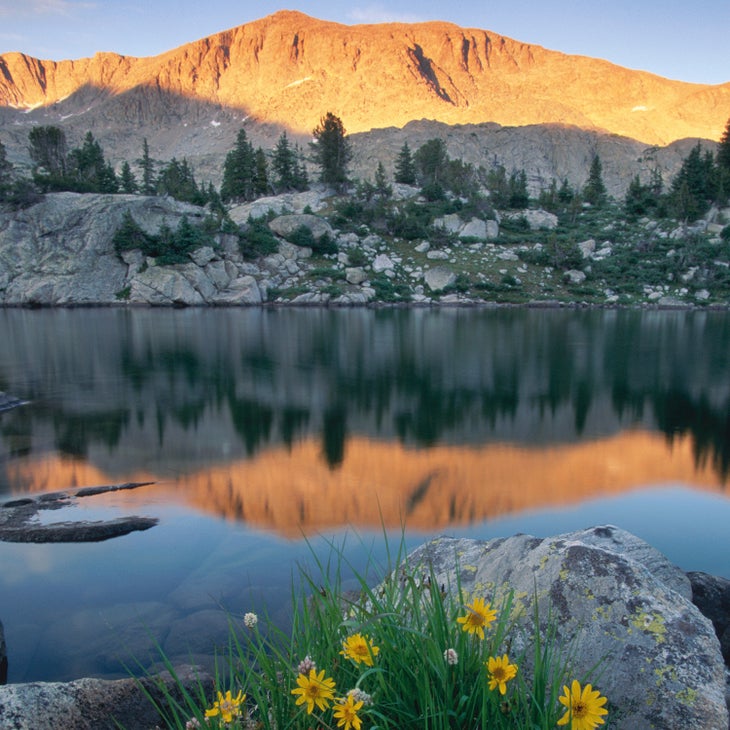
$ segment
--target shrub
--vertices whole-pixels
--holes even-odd
[[[249,219],[245,227],[246,228],[238,230],[239,242],[239,249],[243,257],[249,260],[275,253],[278,249],[278,241],[265,222],[261,219]]]

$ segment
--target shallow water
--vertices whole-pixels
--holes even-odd
[[[730,576],[728,473],[730,446],[730,318],[722,312],[677,312],[441,309],[437,310],[83,309],[0,311],[0,389],[30,402],[0,415],[0,498],[80,486],[151,480],[149,487],[79,500],[78,505],[42,515],[42,521],[140,514],[161,518],[157,527],[101,543],[81,545],[0,545],[0,613],[8,646],[10,681],[67,679],[85,675],[124,676],[131,661],[147,666],[159,660],[158,645],[178,661],[209,656],[213,642],[226,636],[224,612],[267,611],[279,622],[286,622],[292,573],[336,542],[357,569],[385,559],[384,536],[397,545],[403,526],[408,547],[440,533],[486,538],[524,532],[542,536],[603,523],[616,524],[650,541],[683,568]]]

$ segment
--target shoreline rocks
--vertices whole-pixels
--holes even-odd
[[[432,575],[446,591],[459,585],[466,598],[481,596],[496,601],[512,592],[515,621],[527,627],[525,633],[515,632],[509,655],[527,649],[522,665],[528,673],[531,654],[528,644],[536,604],[543,636],[550,624],[559,648],[571,650],[575,678],[593,683],[609,700],[610,725],[613,730],[633,730],[650,727],[656,730],[728,730],[726,670],[718,637],[728,631],[730,581],[696,573],[685,574],[652,546],[618,527],[604,525],[548,538],[538,538],[522,534],[487,541],[439,537],[417,548],[406,558],[409,575]],[[113,715],[128,730],[148,730],[158,721],[137,680],[83,679],[65,683],[38,682],[0,687],[0,726],[9,730],[77,730],[114,728]],[[189,667],[180,674],[190,686],[212,691],[210,678]],[[148,688],[152,678],[140,680]],[[714,615],[705,616],[698,606]]]
[[[75,505],[78,499],[108,492],[133,489],[148,485],[148,483],[127,483],[125,484],[82,488],[70,491],[54,492],[10,500],[0,504],[0,541],[22,543],[52,543],[97,542],[128,534],[134,531],[143,531],[155,526],[159,521],[155,518],[134,516],[127,516],[101,521],[63,521],[47,524],[37,524],[35,520],[40,512],[71,507]]]

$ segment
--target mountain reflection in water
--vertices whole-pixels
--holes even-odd
[[[382,554],[383,529],[398,536],[403,525],[409,544],[440,532],[486,538],[521,531],[543,536],[611,520],[645,538],[685,568],[730,575],[727,482],[730,459],[730,317],[724,312],[441,309],[124,309],[0,310],[0,389],[29,403],[0,414],[0,497],[130,481],[156,482],[134,492],[100,495],[62,519],[137,513],[161,517],[158,527],[94,545],[0,545],[0,615],[10,650],[10,681],[120,675],[149,648],[150,637],[183,662],[195,637],[197,658],[211,648],[209,632],[221,605],[236,611],[258,606],[279,617],[290,596],[291,568],[308,551],[301,537],[332,536],[353,527],[366,541],[347,559],[357,566],[369,547]]]
[[[149,500],[149,491],[154,490],[156,498],[251,525],[293,539],[344,526],[376,530],[382,525],[394,529],[403,524],[422,533],[465,526],[529,510],[570,505],[601,496],[615,495],[651,484],[681,483],[710,491],[719,490],[717,476],[709,466],[697,466],[690,439],[685,436],[670,444],[664,437],[644,431],[627,431],[612,437],[585,443],[533,448],[496,444],[481,447],[439,446],[424,450],[409,449],[397,443],[384,443],[356,437],[350,437],[339,467],[333,469],[323,457],[320,444],[310,439],[289,448],[272,448],[248,459],[226,461],[166,482],[149,472],[129,474],[133,481],[158,480],[158,484],[124,499],[130,509]],[[113,477],[81,460],[47,458],[38,460],[19,460],[10,472],[11,481],[25,492],[51,491],[55,485],[109,484]]]

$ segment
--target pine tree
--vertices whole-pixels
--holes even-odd
[[[61,128],[53,126],[33,127],[29,134],[29,154],[34,165],[33,172],[34,181],[43,189],[62,189],[65,183],[67,163],[67,145],[65,133]]]
[[[704,214],[709,208],[717,193],[717,173],[712,155],[709,151],[703,154],[701,145],[698,141],[685,159],[679,171],[673,180],[670,192],[670,206],[674,215],[682,220],[695,220]]]
[[[266,195],[269,191],[268,166],[266,155],[263,149],[260,147],[256,149],[255,158],[255,174],[254,191],[255,197],[260,197]]]
[[[148,142],[144,137],[143,144],[143,156],[135,162],[141,167],[142,175],[141,193],[144,195],[155,195],[156,191],[156,184],[154,168],[156,163],[150,158]]]
[[[205,193],[199,189],[194,178],[193,171],[185,157],[181,162],[174,158],[160,171],[157,182],[157,192],[162,195],[168,194],[178,200],[199,205],[205,204]]]
[[[717,147],[716,158],[716,162],[720,170],[730,175],[730,119],[728,119],[724,132]]]
[[[126,160],[122,165],[122,169],[120,175],[120,185],[122,192],[130,194],[138,193],[138,185],[130,166]]]
[[[382,199],[388,199],[392,194],[392,187],[388,184],[385,171],[383,164],[379,161],[375,172],[374,185],[375,194],[377,195]]]
[[[509,206],[509,184],[505,169],[502,165],[498,165],[488,171],[487,176],[486,185],[490,195],[490,199],[495,208],[501,209]]]
[[[515,170],[511,173],[508,184],[509,194],[509,199],[508,204],[511,209],[523,209],[528,207],[529,203],[529,197],[526,174],[523,168],[519,173]]]
[[[118,181],[112,167],[106,162],[102,148],[98,141],[94,139],[93,134],[88,131],[80,148],[73,149],[68,156],[68,187],[81,192],[92,192],[113,193],[118,191]]]
[[[272,168],[275,176],[274,183],[277,191],[288,191],[296,189],[296,172],[297,160],[295,152],[290,145],[286,132],[283,132],[279,138],[273,152],[272,161]]]
[[[254,150],[247,138],[246,132],[243,128],[238,131],[235,148],[227,154],[224,164],[224,173],[220,192],[221,198],[224,202],[235,200],[252,200],[255,196],[256,174],[256,162]]]
[[[323,183],[340,187],[347,181],[347,167],[351,157],[351,148],[342,121],[334,113],[328,112],[313,131],[314,140],[311,144],[316,164],[320,167],[320,179]]]
[[[0,140],[0,202],[6,200],[12,185],[11,183],[12,165],[7,158],[6,148]]]
[[[602,166],[600,158],[596,153],[592,160],[588,180],[583,190],[583,199],[587,202],[594,206],[600,206],[606,201],[606,189],[602,177]]]
[[[407,142],[405,142],[399,153],[395,163],[395,174],[394,178],[396,183],[411,185],[416,184],[416,172],[413,157]]]
[[[448,161],[445,143],[441,139],[435,138],[428,141],[417,150],[414,156],[414,162],[418,183],[423,187],[442,184],[445,171]]]

